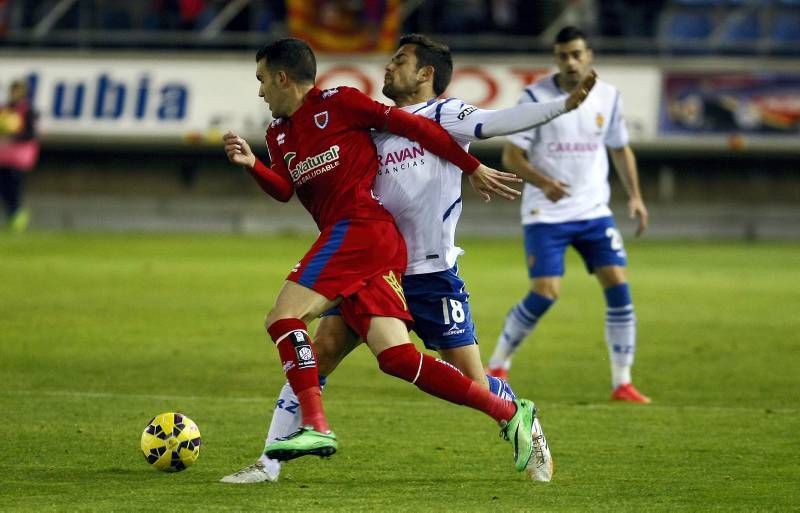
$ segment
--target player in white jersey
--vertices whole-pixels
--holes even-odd
[[[425,151],[416,142],[389,134],[375,132],[373,136],[379,155],[379,169],[374,188],[375,193],[393,216],[407,244],[408,264],[403,280],[403,288],[410,312],[414,318],[414,329],[428,349],[438,351],[443,359],[500,397],[513,398],[514,394],[506,382],[484,373],[464,282],[458,275],[456,260],[463,252],[455,243],[455,230],[461,211],[461,171],[448,162]],[[399,48],[386,68],[383,93],[406,111],[436,120],[466,149],[473,140],[511,133],[543,123],[579,105],[594,85],[594,75],[577,85],[571,96],[548,102],[519,106],[501,111],[482,110],[454,98],[437,99],[449,83],[452,72],[452,61],[448,48],[419,34],[401,37]],[[327,376],[360,341],[334,308],[323,317],[315,334],[315,347],[321,376]],[[297,431],[300,420],[299,406],[290,386],[286,384],[283,388],[274,411],[266,443]],[[281,463],[262,456],[258,462],[222,479],[224,483],[245,483],[277,480]],[[535,480],[549,480],[552,473],[552,462],[544,435],[536,420],[539,437],[537,441],[541,467],[530,473]]]
[[[609,196],[607,148],[629,197],[629,214],[638,217],[637,237],[647,228],[648,214],[641,196],[634,154],[628,145],[628,134],[624,123],[620,93],[612,86],[599,80],[580,109],[560,117],[552,122],[509,137],[503,153],[503,163],[526,180],[521,208],[531,289],[527,296],[510,310],[487,369],[491,375],[506,378],[512,355],[558,297],[561,279],[564,273],[564,254],[568,245],[572,245],[581,255],[589,272],[596,275],[606,297],[607,310],[605,331],[612,371],[612,399],[643,403],[651,402],[632,385],[631,376],[636,336],[635,314],[625,273],[626,255],[621,237],[615,226],[608,204]],[[568,91],[591,71],[592,51],[587,47],[585,35],[578,28],[566,27],[557,34],[555,45],[555,58],[560,70],[529,85],[521,95],[520,104],[534,104],[566,97]]]

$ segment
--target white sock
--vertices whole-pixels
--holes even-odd
[[[612,381],[612,387],[614,388],[631,382],[631,369],[634,359],[636,340],[636,320],[632,303],[621,307],[608,307],[607,312],[605,332],[611,365]]]
[[[612,386],[615,390],[618,386],[631,383],[631,366],[627,365],[619,365],[612,360],[611,364],[612,380]]]
[[[293,433],[299,429],[302,418],[302,414],[299,402],[293,390],[287,381],[282,388],[275,406],[265,442],[267,445],[275,441],[276,439],[285,437]]]
[[[262,453],[258,461],[264,465],[266,471],[271,475],[275,476],[279,475],[281,468],[282,464],[280,461],[271,459]]]
[[[299,429],[302,418],[302,414],[299,402],[288,381],[282,388],[275,406],[265,442],[265,447],[279,438],[285,437],[293,433]],[[280,468],[280,462],[276,460],[272,460],[262,453],[259,459],[265,466],[268,470],[276,466],[278,471]]]

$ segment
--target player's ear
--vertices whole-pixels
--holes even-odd
[[[418,78],[422,81],[428,81],[428,80],[432,81],[434,76],[435,70],[433,66],[428,65],[421,67],[418,71]]]
[[[278,70],[275,75],[275,79],[277,84],[282,87],[286,87],[288,85],[289,79],[289,78],[286,72],[282,70]]]

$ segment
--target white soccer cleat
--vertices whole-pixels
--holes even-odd
[[[534,418],[532,426],[532,455],[526,467],[526,472],[532,480],[547,482],[551,481],[554,471],[554,464],[546,438],[539,422],[538,418]]]
[[[235,484],[246,484],[264,482],[277,482],[280,471],[280,462],[272,462],[276,465],[266,465],[260,461],[241,469],[234,473],[221,478],[219,482]]]

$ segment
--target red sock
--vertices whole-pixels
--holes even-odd
[[[285,374],[299,401],[302,413],[302,425],[310,425],[316,430],[322,432],[329,432],[329,427],[324,412],[321,395],[316,357],[305,323],[298,319],[290,318],[276,321],[267,328],[272,339],[276,344]]]
[[[499,397],[480,385],[470,380],[470,387],[467,392],[467,400],[463,403],[482,411],[497,421],[507,421],[511,419],[516,412],[516,407],[513,402]]]
[[[516,408],[513,402],[501,398],[473,382],[452,365],[418,351],[413,344],[408,343],[386,349],[377,356],[380,367],[382,371],[410,382],[425,392],[453,403],[465,405],[482,411],[497,421],[508,420],[514,415]]]

